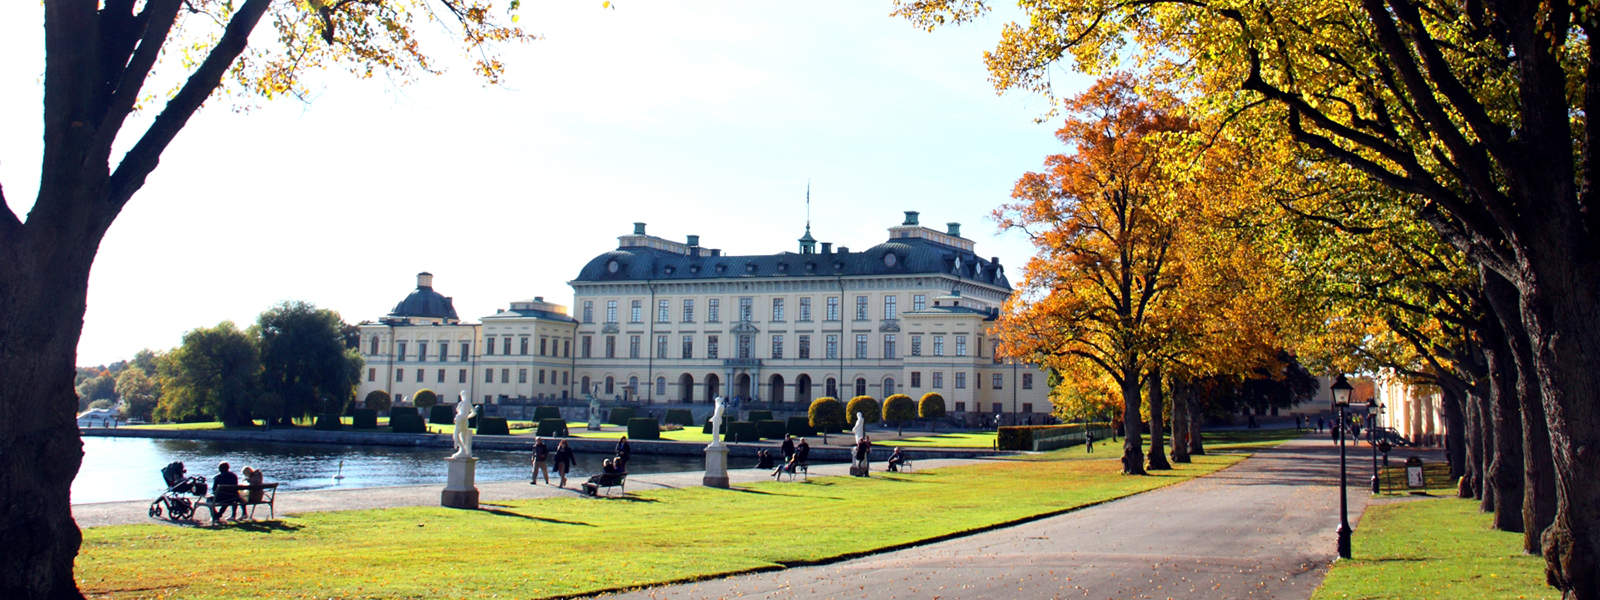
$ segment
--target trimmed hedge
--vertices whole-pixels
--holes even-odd
[[[418,415],[413,412],[395,415],[391,415],[390,420],[391,430],[396,433],[426,433],[426,425]]]
[[[808,410],[808,422],[817,433],[836,433],[844,427],[846,422],[843,403],[832,397],[822,397],[813,401]]]
[[[545,419],[563,419],[559,407],[551,406],[537,406],[532,417],[535,422],[541,421]]]
[[[429,417],[429,422],[433,424],[442,424],[449,425],[454,423],[454,410],[453,406],[439,405],[435,405],[430,408]]]
[[[607,422],[620,426],[627,426],[635,414],[635,409],[631,407],[617,407],[610,410]]]
[[[946,407],[945,402],[942,396],[935,392],[930,392],[923,395],[918,404],[918,413],[921,418],[928,419],[938,419],[946,416]]]
[[[536,435],[544,437],[568,437],[568,432],[566,422],[562,419],[558,418],[547,418],[539,420]]]
[[[811,426],[807,417],[799,416],[792,416],[787,419],[786,428],[786,434],[793,435],[799,437],[807,437],[816,435],[816,431]]]
[[[772,411],[766,410],[753,410],[747,412],[747,420],[753,422],[758,422],[774,419]]]
[[[910,397],[904,394],[894,394],[885,399],[882,408],[882,417],[884,421],[899,424],[917,419],[917,405]]]
[[[388,410],[392,405],[392,399],[390,395],[383,390],[373,390],[365,396],[363,404],[365,408],[371,409],[375,411],[381,411]]]
[[[660,425],[654,418],[644,417],[633,417],[627,422],[628,432],[628,438],[636,440],[660,440]]]
[[[732,442],[759,442],[760,438],[755,423],[747,421],[736,421],[728,423],[727,437],[727,441]]]
[[[353,411],[352,416],[352,429],[377,429],[377,410],[371,409],[358,409]]]
[[[702,423],[702,433],[709,434],[712,432],[711,420],[709,418]],[[729,431],[728,424],[734,421],[725,414],[723,420],[721,431],[725,434]]]
[[[669,424],[675,424],[687,427],[691,426],[695,423],[692,411],[688,409],[668,409],[662,422]]]
[[[424,388],[416,392],[412,397],[412,404],[420,409],[426,409],[438,405],[439,399],[438,394],[430,389]]]
[[[851,399],[845,409],[845,415],[846,425],[853,428],[855,424],[856,415],[860,413],[867,424],[878,423],[882,415],[880,406],[876,399],[862,394]]]
[[[783,438],[787,430],[785,421],[770,419],[755,421],[758,434],[762,439],[779,439]]]
[[[491,417],[485,416],[478,418],[476,429],[476,434],[483,435],[510,435],[509,427],[507,419],[502,417]]]
[[[340,415],[336,413],[323,413],[317,415],[314,429],[321,430],[336,431],[342,429],[342,425]]]
[[[420,418],[418,410],[416,407],[405,406],[403,407],[395,407],[391,408],[390,413],[391,420],[396,417],[405,416],[407,415]]]
[[[1022,426],[1004,426],[999,428],[997,434],[997,447],[1002,450],[1020,450],[1025,451],[1054,449],[1082,442],[1086,425],[1078,422],[1073,424]],[[1107,426],[1099,423],[1089,425],[1098,431]]]

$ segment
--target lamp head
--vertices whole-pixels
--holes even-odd
[[[1330,387],[1330,391],[1332,395],[1333,403],[1336,407],[1347,407],[1349,404],[1349,398],[1353,387],[1347,380],[1345,376],[1341,372]]]

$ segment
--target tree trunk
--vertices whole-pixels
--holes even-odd
[[[1139,371],[1135,369],[1125,369],[1120,385],[1124,403],[1123,410],[1123,427],[1124,431],[1122,465],[1122,473],[1132,475],[1145,475],[1141,425],[1140,406],[1141,392],[1139,382]]]
[[[1465,471],[1458,485],[1458,497],[1463,498],[1481,498],[1481,487],[1479,483],[1481,475],[1481,465],[1482,429],[1478,422],[1481,416],[1478,409],[1479,404],[1470,392],[1461,393],[1465,419]]]
[[[1193,456],[1205,455],[1202,436],[1203,416],[1203,410],[1200,403],[1195,401],[1191,398],[1188,403],[1188,408],[1190,412],[1188,421],[1188,455]]]
[[[1490,484],[1489,477],[1490,473],[1489,469],[1496,445],[1492,417],[1492,403],[1487,384],[1481,382],[1469,391],[1468,398],[1475,404],[1479,434],[1477,463],[1478,475],[1475,479],[1476,488],[1475,493],[1480,502],[1480,511],[1492,513],[1495,509],[1495,488]]]
[[[1171,410],[1172,418],[1172,461],[1176,463],[1191,463],[1188,451],[1190,430],[1189,423],[1189,406],[1190,400],[1189,387],[1186,382],[1176,382],[1172,385],[1173,399],[1174,403]]]
[[[1444,427],[1443,437],[1446,453],[1446,459],[1450,466],[1450,477],[1459,479],[1469,477],[1468,473],[1466,445],[1467,431],[1465,412],[1467,403],[1463,401],[1461,392],[1452,386],[1441,386],[1441,414]]]
[[[1542,552],[1540,536],[1553,520],[1556,507],[1555,475],[1550,450],[1550,442],[1529,340],[1521,318],[1517,292],[1511,282],[1492,270],[1481,269],[1485,294],[1504,332],[1506,348],[1510,354],[1521,431],[1519,437],[1523,459],[1521,513],[1524,551],[1537,555]]]
[[[1489,314],[1480,330],[1488,372],[1487,379],[1490,404],[1489,421],[1491,425],[1493,444],[1488,448],[1490,457],[1485,473],[1485,479],[1494,501],[1493,527],[1504,531],[1522,532],[1523,469],[1521,419],[1516,392],[1515,370],[1510,350],[1497,317]]]
[[[1150,368],[1149,396],[1148,400],[1150,415],[1151,440],[1148,455],[1148,470],[1171,470],[1172,468],[1165,455],[1164,422],[1164,397],[1161,370],[1159,366],[1154,366]]]

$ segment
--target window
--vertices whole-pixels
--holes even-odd
[[[606,323],[617,323],[617,300],[608,300],[606,304]]]
[[[866,395],[866,380],[863,378],[857,378],[855,381],[855,396],[861,396]]]
[[[492,399],[492,396],[488,394],[485,394],[483,398],[483,402],[486,404],[490,403]]]
[[[495,355],[495,338],[491,336],[485,336],[485,355]]]
[[[753,340],[751,335],[746,334],[737,336],[736,343],[737,358],[742,359],[748,359],[753,358]]]
[[[832,377],[827,377],[825,384],[826,396],[832,397],[836,398],[838,394],[837,389],[837,381]]]
[[[395,382],[404,382],[404,369],[395,369]]]
[[[867,358],[868,334],[856,334],[855,339],[855,358],[859,359],[863,359]]]
[[[1002,403],[996,402],[992,404],[992,409],[994,413],[999,414],[1003,413],[1003,407]]]
[[[605,357],[608,358],[616,358],[616,340],[615,336],[606,336],[605,341]]]
[[[749,297],[740,297],[738,300],[738,321],[749,321],[753,320],[753,298]]]
[[[503,338],[502,349],[502,354],[510,356],[511,352],[511,344],[512,340],[511,336],[507,336]]]
[[[836,321],[840,320],[840,297],[834,296],[829,296],[827,302],[825,320],[830,321]]]
[[[614,394],[615,387],[614,386],[614,378],[609,376],[605,380],[604,394]]]
[[[467,383],[467,376],[468,372],[467,369],[458,369],[458,383]]]
[[[954,375],[954,389],[966,389],[966,372],[956,372]]]
[[[911,344],[910,355],[914,357],[921,356],[922,342],[922,335],[911,335]]]
[[[684,299],[682,305],[682,321],[688,323],[694,322],[694,299]]]
[[[523,384],[527,383],[528,379],[528,370],[525,368],[519,368],[518,373],[518,383]]]
[[[897,296],[892,295],[884,296],[884,319],[897,319]]]
[[[403,341],[398,342],[397,360],[402,361],[406,360],[407,348],[407,343]]]
[[[963,335],[957,335],[955,338],[955,356],[967,356],[967,336]]]
[[[933,335],[933,344],[932,355],[937,357],[940,356],[944,356],[944,336],[940,335]]]
[[[459,351],[460,360],[465,361],[469,360],[471,355],[470,348],[470,342],[464,342],[466,341],[460,343],[460,353]]]
[[[657,317],[656,322],[663,323],[669,322],[670,312],[670,300],[662,299],[658,300],[657,311]]]
[[[943,381],[942,372],[936,371],[931,374],[932,384],[932,388],[937,389],[943,389]]]
[[[593,323],[593,301],[589,301],[585,300],[583,304],[582,311],[582,321],[585,323]]]
[[[1003,374],[999,373],[993,373],[992,376],[992,389],[998,390],[1003,389]]]
[[[1022,389],[1033,389],[1033,375],[1030,373],[1023,373],[1022,376],[1022,380],[1021,385]]]
[[[797,356],[801,359],[810,359],[810,335],[802,334],[797,336]]]
[[[367,381],[371,382],[375,381],[375,375],[376,371],[375,368],[369,368],[368,378]]]
[[[436,379],[437,383],[444,383],[446,375],[446,369],[437,369],[437,377]]]
[[[548,355],[549,351],[549,342],[550,340],[546,337],[540,336],[539,356],[544,356]]]
[[[921,372],[917,371],[912,371],[910,374],[910,387],[915,389],[921,387]]]
[[[855,296],[855,320],[868,320],[868,297],[864,295]]]
[[[888,359],[896,358],[896,334],[885,334],[883,344],[883,358]]]
[[[716,298],[710,298],[707,302],[707,322],[720,322],[720,299]]]
[[[563,357],[571,358],[570,345],[570,338],[567,339],[563,339],[562,346],[563,344]]]
[[[425,371],[421,368],[416,369],[416,382],[420,383],[425,381]]]
[[[685,335],[682,339],[682,353],[681,358],[685,359],[689,359],[693,357],[693,335]]]
[[[492,369],[485,369],[485,383],[493,383],[494,379],[494,373]]]
[[[448,342],[441,342],[439,346],[440,351],[439,356],[439,362],[447,362],[449,357],[449,346]]]
[[[883,394],[885,398],[895,393],[895,380],[892,378],[885,378],[883,385]]]
[[[580,393],[589,393],[591,389],[591,382],[590,377],[586,376],[581,379]]]
[[[1033,413],[1032,403],[1022,403],[1022,413]]]
[[[913,311],[919,312],[925,310],[926,306],[926,296],[922,294],[913,295]]]
[[[509,368],[502,368],[500,372],[500,379],[501,383],[509,383],[510,379],[509,375],[510,373]]]
[[[425,362],[426,360],[428,344],[426,341],[419,341],[418,346],[418,358],[419,362]]]
[[[718,336],[714,335],[708,336],[707,349],[707,359],[714,359],[718,358]]]
[[[799,300],[799,308],[798,321],[808,322],[811,321],[811,297],[801,297]]]
[[[581,351],[580,353],[582,358],[592,358],[592,336],[586,336],[581,337]]]
[[[526,355],[529,353],[530,339],[528,336],[519,336],[519,346],[520,344],[519,353],[521,355]]]
[[[630,304],[630,323],[643,323],[642,312],[642,300],[632,300]]]
[[[656,381],[656,386],[655,395],[660,396],[665,396],[666,392],[666,377],[658,377]]]
[[[991,354],[993,358],[993,364],[1001,364],[1002,360],[998,347],[999,347],[999,340],[994,340],[996,341],[991,342],[992,350]]]
[[[839,356],[838,352],[839,336],[835,334],[830,334],[826,336],[825,345],[825,358],[830,359],[837,359]]]
[[[784,321],[784,298],[772,298],[772,321]]]
[[[631,335],[629,339],[629,358],[636,359],[640,357],[640,349],[641,341],[639,335]]]
[[[783,359],[783,336],[775,333],[772,337],[771,359]]]
[[[956,402],[955,405],[954,412],[966,412],[966,407],[965,402]]]
[[[538,384],[546,384],[546,370],[542,369],[538,369]]]
[[[658,335],[656,341],[656,346],[655,357],[666,358],[668,347],[668,336],[664,335]]]
[[[629,378],[629,382],[625,391],[630,396],[636,397],[638,394],[638,378],[635,376]]]
[[[570,372],[564,371],[562,373],[562,386],[569,385],[570,381]],[[563,392],[563,397],[565,397],[566,392]]]

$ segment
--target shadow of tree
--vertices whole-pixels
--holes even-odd
[[[255,533],[293,532],[303,529],[304,525],[286,523],[278,520],[269,520],[267,521],[238,521],[207,526],[206,528],[227,529]]]
[[[554,524],[579,526],[588,527],[595,527],[595,525],[586,522],[572,521],[568,521],[544,517],[540,517],[497,508],[480,508],[480,511],[498,516],[511,517]]]

